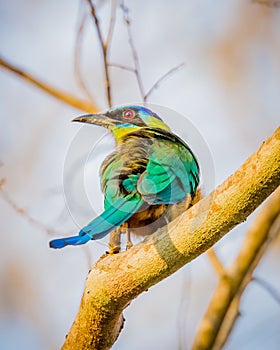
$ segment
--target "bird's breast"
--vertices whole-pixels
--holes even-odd
[[[103,192],[104,192],[106,185],[117,181],[119,188],[121,194],[125,192],[121,183],[131,175],[141,175],[146,169],[149,160],[150,152],[150,144],[149,140],[145,140],[135,138],[121,145],[110,155],[106,158],[102,164],[100,171],[100,175],[102,187]]]

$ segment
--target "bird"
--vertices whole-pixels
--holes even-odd
[[[87,123],[103,127],[109,130],[115,139],[115,149],[103,162],[100,169],[100,178],[102,191],[104,195],[104,211],[81,229],[77,236],[54,239],[49,244],[51,248],[60,248],[85,244],[89,241],[99,239],[110,233],[109,253],[118,253],[120,249],[120,237],[122,233],[127,233],[127,249],[132,247],[131,234],[142,236],[150,235],[167,224],[196,202],[200,196],[199,184],[200,180],[200,170],[197,158],[187,143],[174,133],[158,114],[143,106],[133,105],[112,108],[106,113],[81,115],[72,120],[76,122]]]

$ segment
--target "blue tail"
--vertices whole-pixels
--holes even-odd
[[[102,238],[117,227],[126,221],[142,206],[143,202],[139,194],[134,194],[133,196],[129,196],[129,198],[121,198],[114,203],[114,205],[110,206],[99,216],[92,221],[85,227],[80,231],[78,236],[69,237],[58,239],[52,240],[49,244],[51,248],[59,249],[64,247],[68,245],[80,245],[85,243],[92,239],[98,239]]]
[[[57,239],[50,241],[49,245],[50,245],[51,248],[59,249],[64,247],[67,245],[79,245],[84,244],[90,240],[92,238],[88,235],[86,234],[83,236],[76,236],[65,238]]]

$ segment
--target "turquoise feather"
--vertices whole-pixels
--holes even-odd
[[[91,123],[103,126],[109,129],[115,137],[117,145],[115,151],[104,160],[100,171],[101,185],[104,196],[104,212],[93,220],[80,231],[78,236],[57,239],[50,242],[51,248],[61,248],[67,245],[78,245],[83,244],[92,239],[100,239],[121,225],[127,223],[128,228],[141,227],[152,223],[160,218],[169,205],[183,203],[188,196],[194,199],[199,183],[199,165],[193,153],[186,143],[170,131],[169,127],[163,122],[159,116],[144,107],[134,106],[118,108],[101,115],[91,115],[79,117],[76,121]]]

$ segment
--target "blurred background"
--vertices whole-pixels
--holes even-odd
[[[86,128],[69,122],[81,112],[58,101],[10,73],[0,69],[0,131],[0,173],[5,182],[0,193],[1,217],[0,256],[0,346],[2,350],[19,349],[59,349],[77,312],[89,267],[105,252],[108,239],[90,243],[85,247],[74,247],[59,251],[49,249],[47,242],[55,236],[73,234],[102,209],[102,197],[99,186],[98,168],[102,160],[112,149],[114,143],[101,128]],[[206,194],[234,171],[280,124],[280,9],[248,1],[159,1],[146,2],[134,0],[126,3],[130,10],[131,30],[138,54],[144,88],[147,92],[155,81],[173,67],[184,62],[184,67],[164,81],[152,94],[149,101],[176,111],[187,119],[182,128],[182,119],[173,127],[178,134],[183,130],[185,138],[203,159],[203,189]],[[65,1],[1,0],[0,5],[0,26],[1,54],[10,61],[57,87],[84,98],[74,73],[75,45],[79,24],[89,8],[77,0]],[[112,349],[181,349],[190,349],[195,334],[217,282],[217,277],[206,254],[197,259],[137,298],[125,311],[126,325]],[[259,284],[252,282],[243,295],[239,318],[225,349],[280,349],[280,305]],[[91,94],[101,110],[107,109],[100,49],[92,19],[88,17],[85,21],[80,60],[82,74]],[[122,104],[141,100],[135,76],[130,72],[111,67],[113,104]],[[109,61],[129,66],[133,63],[122,12],[118,8]],[[280,294],[279,263],[280,239],[272,244],[254,273],[267,282]],[[232,262],[242,243],[246,231],[253,219],[253,214],[248,220],[230,233],[216,245],[217,253],[226,267]],[[97,7],[102,29],[106,32],[110,17],[110,2],[98,1]]]

